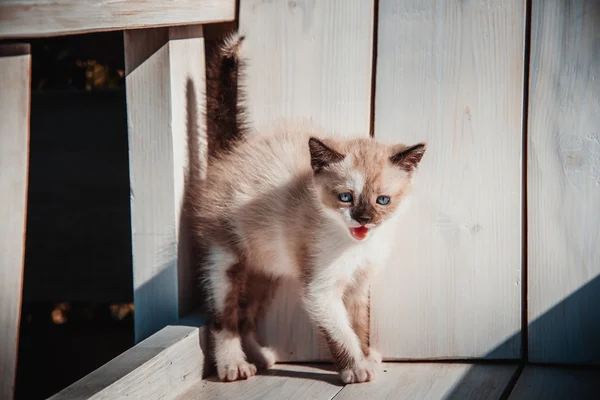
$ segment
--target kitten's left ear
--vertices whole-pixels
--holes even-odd
[[[316,172],[320,171],[331,164],[336,163],[342,161],[346,156],[338,152],[317,138],[311,137],[309,140],[309,147],[311,158],[311,163],[312,169]]]
[[[407,147],[403,145],[399,145],[400,149],[394,149],[394,153],[389,159],[391,163],[410,173],[414,171],[418,165],[422,158],[425,152],[426,148],[426,143],[420,143],[415,145]]]

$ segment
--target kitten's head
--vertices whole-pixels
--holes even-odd
[[[370,231],[392,217],[406,198],[410,190],[413,175],[427,147],[424,143],[408,146],[400,144],[394,145],[386,145],[373,139],[357,139],[351,140],[319,139],[312,137],[309,141],[312,168],[314,172],[314,183],[325,211],[344,222],[350,235],[358,240],[364,239]]]

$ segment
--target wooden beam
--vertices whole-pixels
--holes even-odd
[[[126,77],[130,163],[135,319],[135,339],[139,341],[167,325],[176,322],[180,316],[190,310],[192,294],[196,284],[189,262],[189,236],[181,217],[184,194],[188,134],[202,136],[205,132],[203,119],[205,80],[204,40],[201,26],[125,31]],[[205,148],[195,150],[202,155]]]
[[[0,209],[0,383],[0,399],[13,399],[15,381],[20,321],[25,241],[29,154],[29,139],[31,64],[30,48],[28,44],[0,45],[0,113],[0,190],[2,201]]]
[[[173,26],[231,21],[235,19],[236,0],[179,0],[175,1],[153,0],[125,0],[119,1],[103,0],[4,0],[0,4],[0,38],[56,36],[70,34],[77,34],[104,31]]]
[[[173,398],[185,392],[197,382],[201,381],[203,375],[205,360],[203,349],[206,345],[206,334],[204,328],[197,328],[182,326],[167,326],[158,332],[58,393],[49,398],[53,400],[82,399],[107,400],[118,398],[151,399]]]
[[[600,2],[593,0],[534,0],[532,4],[528,157],[528,297],[529,361],[541,363],[580,363],[600,365],[600,210],[600,66],[598,62],[600,33]]]
[[[375,110],[375,138],[411,144],[427,140],[428,147],[415,180],[414,198],[398,229],[395,248],[388,267],[372,288],[371,326],[373,343],[386,359],[517,358],[521,356],[522,168],[522,125],[525,24],[525,1],[508,0],[492,7],[489,2],[380,0]]]
[[[248,115],[258,131],[281,120],[295,121],[309,119],[324,129],[368,138],[370,127],[371,81],[374,3],[369,0],[343,0],[327,1],[297,0],[293,2],[246,0],[240,4],[240,30],[247,34],[243,49],[249,60],[246,80]],[[280,361],[313,361],[330,359],[330,352],[310,322],[299,300],[299,287],[286,283],[281,287],[269,313],[259,327],[259,335],[265,344],[275,347]]]

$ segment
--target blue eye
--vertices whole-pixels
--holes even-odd
[[[351,193],[346,192],[344,193],[340,193],[338,196],[339,200],[343,202],[348,203],[352,201],[353,199],[353,197]]]
[[[389,204],[390,200],[391,199],[387,196],[379,196],[376,200],[377,203],[381,205],[385,205]]]

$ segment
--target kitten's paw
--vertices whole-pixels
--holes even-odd
[[[218,363],[217,368],[218,376],[221,381],[230,381],[243,380],[255,375],[257,371],[256,365],[243,361],[237,361],[239,362],[226,363],[222,364]]]
[[[276,362],[277,357],[275,352],[273,349],[266,347],[261,347],[260,350],[260,360],[256,362],[259,363],[262,368],[268,369],[272,367]]]
[[[379,364],[382,362],[382,357],[380,353],[376,350],[372,348],[369,349],[369,355],[365,358],[369,361]]]
[[[274,350],[268,347],[263,347],[258,344],[255,340],[246,340],[244,349],[249,361],[256,364],[259,369],[267,369],[272,367],[276,362],[277,358],[276,354]]]
[[[340,372],[340,376],[343,382],[347,384],[369,382],[375,379],[377,364],[368,360],[364,360],[359,362],[353,367],[349,369]]]

